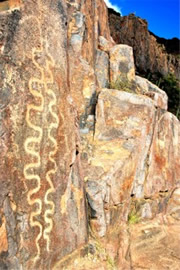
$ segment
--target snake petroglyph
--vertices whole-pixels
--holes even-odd
[[[30,136],[25,140],[24,145],[25,152],[32,157],[36,161],[28,163],[24,167],[24,175],[26,179],[31,181],[36,182],[36,186],[28,192],[27,197],[28,205],[32,206],[36,205],[36,210],[30,213],[30,227],[38,227],[39,231],[35,241],[37,250],[37,253],[34,259],[34,263],[39,259],[40,255],[40,248],[39,241],[42,236],[43,227],[41,223],[37,220],[34,219],[41,215],[42,209],[42,202],[40,198],[32,199],[32,196],[40,191],[41,185],[41,181],[40,176],[33,171],[41,166],[41,160],[40,155],[38,151],[34,149],[37,145],[40,145],[43,135],[43,131],[41,127],[36,125],[37,124],[32,123],[31,116],[31,112],[34,111],[38,113],[42,112],[44,107],[44,98],[41,92],[33,89],[33,83],[42,84],[43,78],[43,71],[42,69],[35,60],[35,54],[40,52],[42,52],[42,48],[38,50],[33,47],[32,54],[32,60],[34,64],[39,70],[41,75],[41,79],[33,78],[29,79],[29,90],[32,95],[40,101],[40,105],[28,104],[27,107],[26,118],[26,122],[28,127],[35,131],[36,136]]]
[[[45,90],[51,99],[48,105],[48,108],[52,118],[53,118],[53,122],[50,123],[48,130],[48,138],[52,144],[50,145],[53,145],[53,149],[49,153],[49,161],[53,164],[53,168],[49,170],[46,174],[46,179],[50,187],[46,192],[44,199],[45,204],[49,207],[45,210],[44,219],[46,224],[46,228],[44,229],[43,236],[46,241],[46,245],[47,251],[50,251],[50,239],[49,235],[52,230],[53,226],[52,214],[53,216],[55,209],[54,201],[50,200],[49,195],[54,192],[55,192],[55,189],[52,180],[52,176],[56,173],[57,169],[57,165],[54,157],[57,152],[58,148],[57,142],[55,138],[53,137],[51,133],[52,131],[57,129],[59,125],[59,119],[57,113],[53,111],[53,106],[54,108],[57,104],[57,99],[55,94],[51,88],[50,89],[50,84],[53,84],[54,82],[51,69],[54,65],[54,62],[51,56],[47,53],[47,55],[50,60],[46,60],[46,70],[49,74],[49,79],[45,79]]]

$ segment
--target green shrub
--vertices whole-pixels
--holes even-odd
[[[128,218],[128,223],[131,224],[135,224],[139,222],[140,220],[140,218],[137,213],[133,210],[129,213]]]
[[[175,77],[172,73],[171,73],[164,77],[163,77],[160,83],[160,88],[162,89],[167,93],[168,97],[168,110],[175,114],[178,119],[180,119],[180,83]]]
[[[109,87],[110,89],[114,89],[123,91],[131,93],[134,93],[135,91],[135,85],[131,82],[126,79],[124,80],[120,79],[122,78],[117,78],[115,81],[111,82]]]
[[[145,77],[150,81],[157,85],[160,88],[165,91],[168,96],[168,111],[169,111],[176,115],[177,118],[180,119],[180,81],[176,78],[174,74],[170,73],[166,76],[161,75],[163,74],[157,73],[153,74],[149,72]]]

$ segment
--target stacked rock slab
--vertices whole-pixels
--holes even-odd
[[[20,6],[0,13],[1,41],[0,74],[1,94],[1,126],[0,130],[1,138],[1,146],[0,183],[0,236],[0,269],[51,269],[56,262],[87,241],[87,224],[85,209],[84,191],[77,152],[79,142],[76,125],[76,113],[68,85],[67,38],[67,10],[64,1],[34,1],[28,0],[22,2]]]
[[[122,222],[127,222],[131,201],[139,200],[140,215],[144,218],[153,217],[167,207],[168,199],[174,188],[178,187],[180,183],[180,168],[179,164],[180,148],[180,128],[178,119],[173,115],[167,111],[167,95],[160,89],[145,79],[135,75],[133,61],[132,48],[126,45],[116,45],[110,51],[110,80],[126,77],[127,82],[134,81],[138,90],[139,94],[129,93],[121,90],[111,89],[101,89],[97,102],[95,119],[96,119],[94,135],[88,160],[89,164],[86,168],[87,191],[89,204],[92,209],[92,216],[91,225],[93,229],[100,236],[106,235],[109,225]],[[166,195],[163,201],[161,197],[162,192]]]

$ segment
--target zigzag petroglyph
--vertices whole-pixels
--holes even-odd
[[[30,227],[38,227],[39,231],[35,241],[36,243],[37,253],[34,259],[34,263],[39,259],[40,255],[40,248],[39,241],[42,236],[42,232],[43,228],[41,223],[34,218],[40,216],[42,211],[42,202],[40,198],[32,199],[32,196],[40,191],[41,185],[41,181],[40,176],[33,171],[41,166],[41,160],[40,156],[39,151],[35,150],[40,144],[43,136],[43,131],[41,127],[36,125],[37,124],[32,123],[31,117],[31,113],[34,112],[39,113],[43,111],[44,105],[44,98],[40,90],[34,90],[33,87],[34,84],[38,85],[42,84],[44,78],[44,74],[42,69],[36,61],[35,58],[36,53],[41,53],[43,48],[36,50],[38,49],[33,48],[32,53],[32,60],[34,64],[39,70],[41,75],[41,79],[33,78],[29,79],[29,91],[36,99],[40,100],[40,105],[28,104],[27,107],[26,118],[26,122],[29,128],[30,128],[34,131],[36,135],[26,138],[24,145],[25,152],[32,157],[36,161],[28,163],[24,167],[24,175],[26,179],[32,181],[36,181],[36,186],[28,192],[27,197],[28,205],[32,206],[36,205],[36,210],[31,212],[30,217]]]
[[[51,233],[53,226],[52,215],[54,214],[55,208],[54,202],[49,198],[49,195],[54,192],[55,192],[55,189],[52,180],[53,175],[56,173],[57,169],[57,165],[54,157],[57,152],[58,148],[57,142],[55,138],[51,134],[53,130],[57,130],[57,129],[59,125],[59,119],[57,114],[54,110],[53,112],[53,107],[56,107],[57,103],[57,99],[55,94],[51,88],[50,87],[54,82],[52,73],[51,68],[54,66],[54,62],[52,58],[48,53],[47,55],[50,60],[46,60],[46,71],[47,71],[49,75],[49,80],[48,78],[45,82],[45,90],[51,99],[51,100],[48,105],[49,112],[52,118],[53,118],[53,122],[51,122],[49,127],[48,130],[48,138],[52,144],[53,146],[53,150],[49,152],[49,161],[53,164],[53,168],[49,170],[46,174],[46,179],[50,187],[46,192],[44,200],[45,203],[48,207],[45,212],[44,216],[45,224],[46,222],[46,227],[43,234],[44,238],[46,241],[46,246],[48,253],[50,250],[50,239],[49,234]]]

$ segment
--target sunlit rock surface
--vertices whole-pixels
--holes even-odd
[[[68,79],[67,36],[67,10],[64,1],[24,1],[19,8],[0,13],[0,23],[2,31],[1,46],[1,66],[0,70],[1,84],[1,132],[0,195],[0,209],[1,221],[0,225],[1,243],[0,249],[2,261],[0,265],[0,269],[52,269],[54,263],[87,241],[87,226],[84,191],[77,149],[79,144],[76,109],[69,91]]]
[[[178,245],[179,202],[180,173],[179,155],[179,122],[176,117],[167,111],[167,94],[145,79],[135,75],[135,69],[132,47],[125,45],[116,45],[110,35],[106,5],[102,0],[73,1],[49,0],[35,1],[15,1],[11,0],[0,4],[0,133],[0,249],[0,269],[27,270],[62,269],[66,270],[113,269],[123,270],[144,268],[146,259],[155,269],[167,269],[171,262],[175,268],[178,264],[178,258],[172,262],[172,253],[177,255]],[[152,239],[152,248],[139,249],[139,242],[146,246],[150,238],[144,238],[141,227],[148,225]],[[116,89],[108,89],[115,79],[125,82],[127,87]],[[156,256],[168,257],[167,261],[152,262],[153,254],[153,247],[158,250]],[[176,239],[167,252],[161,251],[171,237]],[[139,240],[134,239],[136,234]],[[160,234],[155,233],[160,229]]]
[[[132,47],[135,55],[135,65],[137,70],[142,74],[144,73],[149,74],[160,73],[164,75],[168,73],[174,73],[177,78],[180,78],[180,72],[179,65],[180,67],[179,52],[179,39],[165,40],[165,38],[163,43],[159,42],[160,38],[156,36],[148,30],[148,22],[142,18],[138,17],[134,14],[130,14],[126,16],[121,16],[115,12],[111,9],[109,9],[109,19],[110,31],[112,36],[114,40],[117,44],[126,44]],[[175,43],[173,46],[173,41]]]

